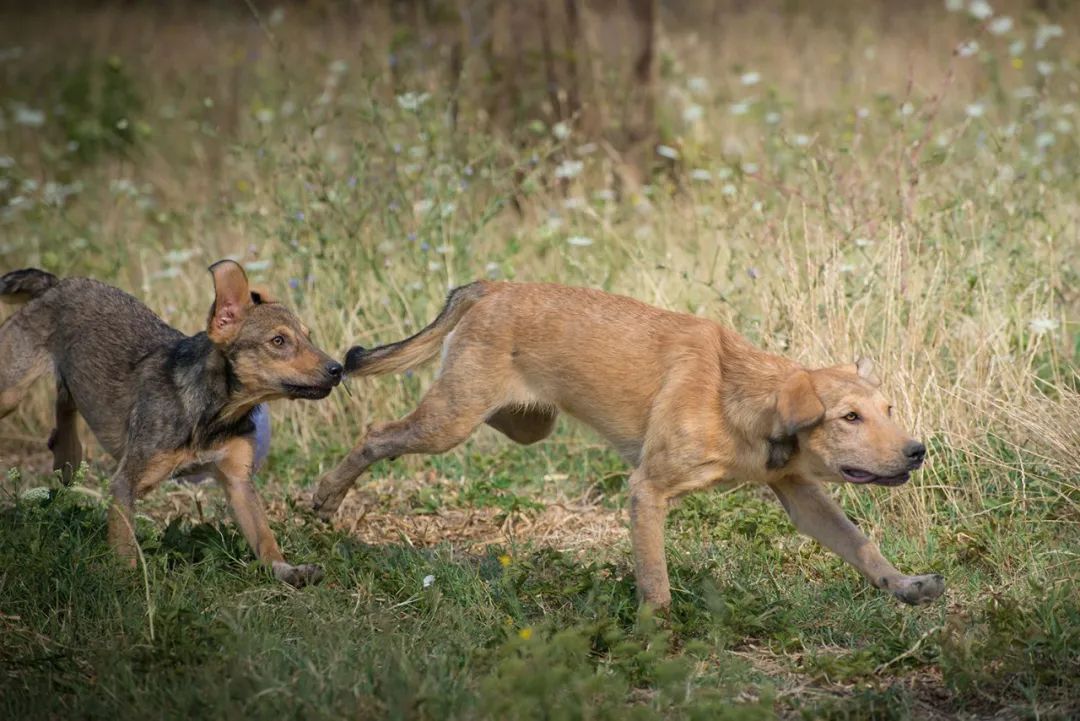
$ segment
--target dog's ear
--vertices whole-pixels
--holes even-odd
[[[278,303],[278,300],[273,296],[262,286],[252,286],[250,289],[251,298],[253,303],[257,305],[271,303]]]
[[[213,277],[215,289],[215,299],[210,312],[207,327],[208,337],[216,344],[224,344],[230,342],[235,336],[247,311],[254,303],[245,272],[239,264],[231,260],[222,260],[212,265],[209,269]]]
[[[860,357],[855,364],[857,375],[872,385],[876,387],[880,385],[880,381],[874,372],[874,363],[868,358],[864,357]]]
[[[861,357],[855,363],[840,365],[837,369],[850,374],[856,375],[875,387],[880,386],[880,381],[874,372],[874,364],[869,358]]]
[[[794,436],[801,430],[811,427],[821,421],[825,412],[825,407],[813,387],[809,373],[804,370],[798,370],[786,379],[777,394],[776,401],[776,421],[774,425],[773,438],[782,438]]]

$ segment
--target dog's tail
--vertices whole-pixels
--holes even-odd
[[[442,342],[471,307],[490,290],[490,284],[485,281],[477,281],[454,289],[449,293],[446,303],[434,321],[413,336],[401,341],[371,349],[355,346],[348,351],[345,360],[345,371],[349,374],[365,376],[376,375],[405,371],[426,362],[439,353]]]
[[[0,277],[0,300],[10,303],[24,303],[42,295],[53,287],[60,281],[56,275],[34,268],[29,268],[10,272]]]

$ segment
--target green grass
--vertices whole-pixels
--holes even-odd
[[[43,381],[0,427],[0,516],[0,715],[4,718],[614,718],[803,719],[1072,718],[1080,716],[1080,324],[1080,259],[1077,13],[1049,2],[1053,16],[1002,0],[993,10],[1014,20],[999,36],[969,14],[895,3],[749,3],[741,12],[665,14],[658,90],[659,154],[646,147],[640,188],[623,182],[624,158],[539,102],[498,117],[489,101],[500,92],[481,43],[466,49],[459,86],[446,81],[456,14],[428,1],[425,30],[371,2],[354,16],[321,3],[290,4],[253,22],[248,5],[191,12],[160,8],[3,10],[0,29],[0,271],[34,264],[64,275],[92,275],[129,290],[186,333],[202,327],[211,298],[206,265],[227,254],[242,258],[254,279],[296,310],[329,352],[403,338],[433,318],[450,287],[481,276],[598,286],[731,325],[766,349],[814,366],[874,357],[899,420],[930,445],[929,465],[902,489],[835,488],[842,505],[903,572],[943,572],[949,592],[927,608],[903,608],[816,544],[795,534],[780,508],[761,488],[722,489],[683,498],[667,524],[674,605],[665,618],[639,617],[624,518],[626,467],[590,433],[563,419],[550,440],[522,449],[486,430],[451,454],[379,464],[360,488],[364,511],[329,527],[310,518],[301,492],[337,461],[370,423],[400,416],[416,405],[434,370],[359,382],[319,403],[275,403],[273,452],[260,480],[288,558],[326,566],[324,584],[295,592],[254,564],[217,491],[160,490],[138,504],[143,566],[120,569],[105,545],[103,492],[112,466],[86,434],[91,471],[71,490],[40,473],[52,414],[51,384]],[[625,95],[606,71],[623,66],[599,43],[592,110],[605,113],[615,143]],[[565,501],[598,520],[587,532],[552,528],[553,510]],[[522,78],[542,75],[533,35],[524,36]],[[587,12],[590,27],[616,30],[625,19]],[[953,51],[976,38],[974,55]]]
[[[1064,507],[1047,498],[1020,515],[990,511],[975,522],[937,520],[928,538],[906,538],[868,503],[866,515],[854,514],[902,569],[941,571],[950,583],[945,602],[919,609],[904,607],[869,586],[838,559],[792,532],[778,504],[749,489],[692,495],[675,508],[668,526],[674,605],[666,618],[639,617],[627,547],[572,555],[534,544],[466,550],[450,546],[367,545],[298,511],[273,528],[290,558],[321,561],[328,574],[322,585],[297,592],[280,584],[254,562],[219,500],[208,506],[204,522],[182,513],[169,523],[143,524],[140,540],[147,564],[136,571],[121,568],[106,548],[104,503],[83,493],[60,488],[45,498],[13,499],[0,514],[0,620],[2,625],[0,713],[9,718],[119,717],[486,718],[800,718],[922,718],[927,709],[994,713],[1006,708],[1023,717],[1066,718],[1077,711],[1080,671],[1080,601],[1075,594],[1077,541],[1066,525],[1055,523]],[[545,501],[525,484],[519,489],[526,510]],[[501,507],[502,498],[475,495],[471,502]],[[528,474],[519,457],[507,463]]]

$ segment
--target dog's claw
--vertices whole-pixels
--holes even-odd
[[[294,566],[283,561],[273,562],[273,573],[276,579],[297,588],[301,588],[307,585],[313,585],[318,583],[324,578],[324,573],[320,566],[313,564],[305,564]]]
[[[942,595],[945,589],[944,577],[939,574],[928,574],[918,576],[906,577],[900,580],[896,588],[892,590],[894,596],[903,602],[912,605],[925,605],[932,602]]]

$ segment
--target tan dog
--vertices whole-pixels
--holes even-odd
[[[911,604],[929,603],[945,590],[941,575],[906,576],[894,568],[855,526],[821,486],[821,482],[903,484],[924,459],[925,447],[896,425],[868,362],[813,370],[759,350],[737,334],[707,319],[657,309],[632,299],[583,288],[481,281],[453,290],[437,320],[411,338],[371,350],[352,348],[345,359],[346,373],[369,375],[403,371],[442,353],[441,374],[414,411],[402,420],[373,426],[347,458],[321,480],[314,497],[315,509],[326,518],[333,514],[358,476],[376,461],[409,453],[437,454],[454,448],[485,422],[519,443],[529,444],[549,435],[561,410],[599,431],[635,469],[630,478],[631,532],[639,593],[643,601],[661,607],[671,602],[662,531],[670,498],[721,483],[752,481],[770,485],[799,529],[839,554],[878,587]]]

